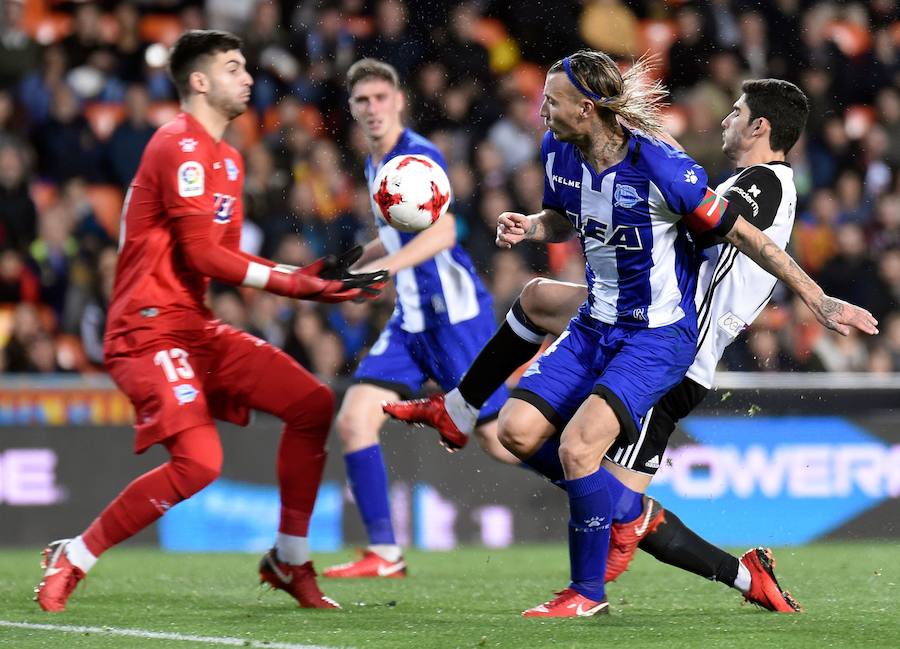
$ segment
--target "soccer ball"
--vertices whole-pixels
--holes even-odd
[[[384,219],[395,228],[404,232],[419,232],[429,227],[447,211],[451,196],[449,180],[441,166],[431,159],[422,155],[400,155],[388,160],[375,178],[373,200]]]

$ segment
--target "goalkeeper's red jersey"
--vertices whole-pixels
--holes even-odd
[[[243,160],[238,151],[224,141],[216,142],[198,121],[186,113],[181,113],[172,121],[158,129],[146,147],[139,167],[126,196],[120,225],[119,254],[105,337],[106,357],[137,354],[166,334],[181,335],[199,334],[213,317],[204,303],[210,275],[239,285],[248,265],[238,249],[242,222]]]

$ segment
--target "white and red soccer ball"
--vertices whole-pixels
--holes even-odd
[[[406,232],[417,232],[428,228],[446,212],[450,202],[451,193],[449,179],[441,166],[431,159],[422,155],[400,155],[388,160],[376,176],[372,198],[384,219],[396,229]]]

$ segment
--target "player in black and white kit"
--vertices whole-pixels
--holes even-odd
[[[638,440],[632,445],[623,437],[612,445],[602,465],[633,491],[643,494],[658,469],[670,436],[679,421],[696,408],[711,388],[716,367],[726,347],[756,318],[771,298],[777,279],[727,242],[696,241],[697,248],[704,248],[706,259],[701,266],[696,297],[699,334],[697,355],[684,380],[667,394],[645,416]],[[794,85],[779,79],[746,81],[731,113],[723,120],[723,149],[736,166],[738,171],[715,189],[729,202],[728,210],[745,218],[771,238],[781,255],[790,237],[797,205],[792,169],[784,158],[801,134],[809,111],[805,95]],[[440,432],[443,443],[453,450],[464,445],[478,415],[480,404],[517,368],[535,355],[547,334],[558,335],[586,296],[585,286],[540,278],[528,283],[503,324],[478,357],[455,391],[425,399],[385,404],[385,411],[402,421],[430,425]],[[626,569],[638,546],[662,561],[740,590],[746,599],[770,610],[787,612],[800,610],[798,604],[778,586],[769,549],[753,548],[738,559],[702,539],[653,499],[645,496],[643,510],[636,520],[613,523],[606,581],[614,580]],[[793,288],[799,291],[822,324],[846,336],[851,326],[869,334],[877,333],[876,322],[868,311],[828,297],[793,263]],[[527,462],[557,484],[558,449],[548,442]]]

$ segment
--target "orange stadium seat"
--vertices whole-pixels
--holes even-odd
[[[118,236],[119,224],[121,211],[124,198],[119,186],[94,184],[87,187],[87,195],[98,221],[115,241]]]
[[[674,21],[658,20],[643,20],[638,22],[638,38],[640,53],[645,52],[659,56],[659,77],[663,77],[668,67],[668,55],[670,49],[677,39],[677,29]]]
[[[496,19],[490,18],[482,18],[475,24],[475,41],[488,50],[508,37],[508,33],[503,23]]]
[[[237,136],[238,139],[237,148],[242,150],[253,145],[259,140],[261,124],[256,112],[252,108],[233,120],[229,128],[233,136]]]
[[[374,29],[373,21],[368,16],[358,16],[354,15],[346,18],[345,25],[349,33],[358,39],[366,39],[373,33]]]
[[[877,122],[878,117],[877,112],[874,108],[868,105],[861,104],[850,106],[846,111],[844,117],[845,130],[849,138],[854,139],[861,139],[866,135],[873,124]]]
[[[142,39],[151,42],[158,42],[170,47],[182,32],[182,24],[178,17],[166,14],[149,14],[141,19],[139,25],[139,32]]]
[[[58,188],[54,184],[46,182],[33,182],[30,186],[30,195],[35,204],[36,209],[39,214],[43,212],[56,202],[58,195]]]
[[[872,37],[870,31],[863,26],[849,21],[834,21],[828,25],[827,30],[830,39],[834,42],[844,55],[852,58],[861,55],[870,50],[872,43]]]
[[[48,45],[59,41],[66,37],[72,31],[72,17],[68,14],[52,12],[45,15],[35,24],[30,34],[37,42],[43,45]]]
[[[178,103],[173,101],[163,102],[152,102],[148,111],[148,120],[154,127],[158,127],[175,118],[181,109]]]
[[[284,125],[302,128],[312,134],[316,134],[320,132],[324,125],[324,120],[322,115],[318,108],[310,104],[300,104],[296,117],[293,123]],[[272,106],[267,109],[262,121],[263,129],[266,133],[275,132],[283,126],[280,112],[277,106]]]
[[[123,105],[119,103],[105,102],[92,102],[85,105],[84,110],[84,115],[90,125],[93,132],[100,140],[105,140],[112,134],[115,129],[125,118],[125,109]]]
[[[15,308],[13,305],[5,304],[0,304],[0,349],[5,348],[9,340],[12,333],[12,328]]]
[[[544,69],[533,63],[522,61],[513,70],[513,77],[517,90],[523,95],[530,98],[541,95],[543,91],[545,73]]]
[[[686,112],[682,106],[666,106],[663,110],[663,127],[665,131],[677,139],[687,130],[688,118]]]
[[[57,336],[55,340],[56,350],[56,359],[57,363],[63,370],[81,372],[90,371],[93,369],[85,353],[81,342],[78,336],[70,334],[62,334]]]

